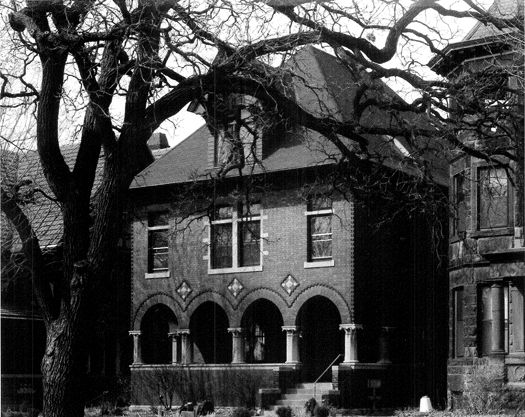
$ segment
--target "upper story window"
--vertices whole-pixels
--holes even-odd
[[[261,266],[262,253],[261,250],[261,209],[260,204],[239,204],[235,206],[220,206],[215,208],[212,218],[210,228],[210,268],[213,270],[234,269],[249,267],[256,267]]]
[[[169,218],[167,213],[150,213],[148,216],[148,272],[153,273],[168,270],[169,247],[168,243],[169,225]]]
[[[309,200],[306,214],[307,216],[307,231],[308,235],[307,250],[307,262],[332,261],[332,220],[333,212],[331,199],[324,197],[316,197]]]
[[[453,207],[452,236],[457,236],[466,230],[467,202],[467,192],[466,181],[464,172],[461,172],[453,176],[452,181],[452,195]]]
[[[510,212],[511,206],[508,180],[505,168],[483,167],[479,167],[478,172],[478,229],[489,229],[510,226],[511,220]]]

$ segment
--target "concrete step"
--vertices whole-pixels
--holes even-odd
[[[315,389],[311,388],[291,388],[286,391],[287,394],[308,395],[309,394],[313,395]],[[331,391],[332,387],[328,388],[317,387],[316,389],[316,393],[327,393],[330,389]]]
[[[283,395],[281,399],[300,400],[306,401],[313,397],[314,397],[313,391],[312,393],[298,394],[291,394],[287,392]],[[315,397],[321,399],[323,394],[327,394],[327,392],[321,392],[317,391]]]
[[[318,390],[319,388],[327,390],[332,389],[332,383],[330,382],[317,382],[319,383],[315,384],[317,386]],[[311,383],[303,383],[297,384],[296,388],[301,388],[312,389],[314,388],[314,384],[313,382]]]

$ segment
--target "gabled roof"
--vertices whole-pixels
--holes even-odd
[[[501,47],[508,43],[507,35],[517,30],[509,27],[502,30],[496,28],[492,23],[486,24],[478,21],[464,38],[459,42],[450,43],[442,50],[440,55],[436,55],[429,61],[428,66],[439,74],[446,76],[458,63],[454,60],[460,61],[482,55],[496,55],[507,50]],[[509,19],[519,16],[523,17],[524,11],[524,7],[523,0],[495,0],[488,10],[494,17],[505,19]],[[463,54],[456,58],[457,53]]]
[[[14,152],[3,151],[0,156],[0,165],[2,169],[2,177],[12,183],[28,180],[32,182],[31,187],[42,191],[34,193],[32,201],[22,207],[31,224],[43,249],[50,249],[56,246],[62,238],[63,230],[62,216],[59,204],[54,200],[54,196],[46,181],[37,151],[32,150],[24,152]],[[78,145],[67,145],[61,147],[61,152],[67,165],[72,170],[75,163],[79,147]],[[101,154],[97,165],[93,192],[97,189],[100,183],[103,169],[103,154]],[[17,233],[13,233],[11,250],[18,251],[21,247],[21,243]],[[153,157],[158,158],[166,153],[168,149],[164,148],[152,150]],[[2,231],[7,230],[7,227],[3,226]]]
[[[294,98],[299,105],[314,115],[321,117],[329,115],[343,121],[350,121],[354,116],[353,102],[360,83],[359,77],[335,57],[310,46],[302,49],[284,65],[295,74],[293,88]],[[139,173],[131,184],[131,189],[139,189],[209,179],[208,144],[213,142],[211,133],[207,127],[203,126],[189,136],[169,152]],[[266,155],[261,164],[244,168],[245,174],[256,174],[283,171],[330,164],[339,159],[340,154],[334,145],[326,138],[314,131],[297,127],[294,131],[284,134]],[[364,135],[369,142],[369,151],[381,160],[384,165],[414,174],[414,170],[399,144],[410,150],[410,146],[401,138],[397,143],[390,137]],[[373,107],[365,111],[360,121],[365,125],[386,127],[392,118],[388,111]],[[379,99],[381,94],[394,101],[402,99],[381,82],[381,90],[368,92],[368,97],[374,96]],[[447,183],[446,167],[443,162],[437,160],[430,163],[441,183]],[[339,138],[350,147],[355,146],[348,138]],[[228,176],[238,175],[238,171],[229,171]],[[416,123],[408,114],[405,119]]]

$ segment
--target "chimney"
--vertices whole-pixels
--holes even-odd
[[[169,148],[169,144],[166,136],[164,133],[156,132],[152,134],[152,135],[148,141],[147,144],[150,149],[151,150],[155,150]]]

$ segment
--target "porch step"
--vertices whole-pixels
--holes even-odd
[[[276,408],[283,406],[287,406],[293,409],[298,409],[303,410],[305,404],[309,399],[314,398],[314,383],[300,383],[293,388],[289,388],[282,396],[282,398],[276,401],[275,405],[269,407],[271,411],[275,411]],[[318,403],[321,403],[322,395],[328,393],[328,391],[332,389],[332,383],[317,383],[315,387],[315,398]]]

